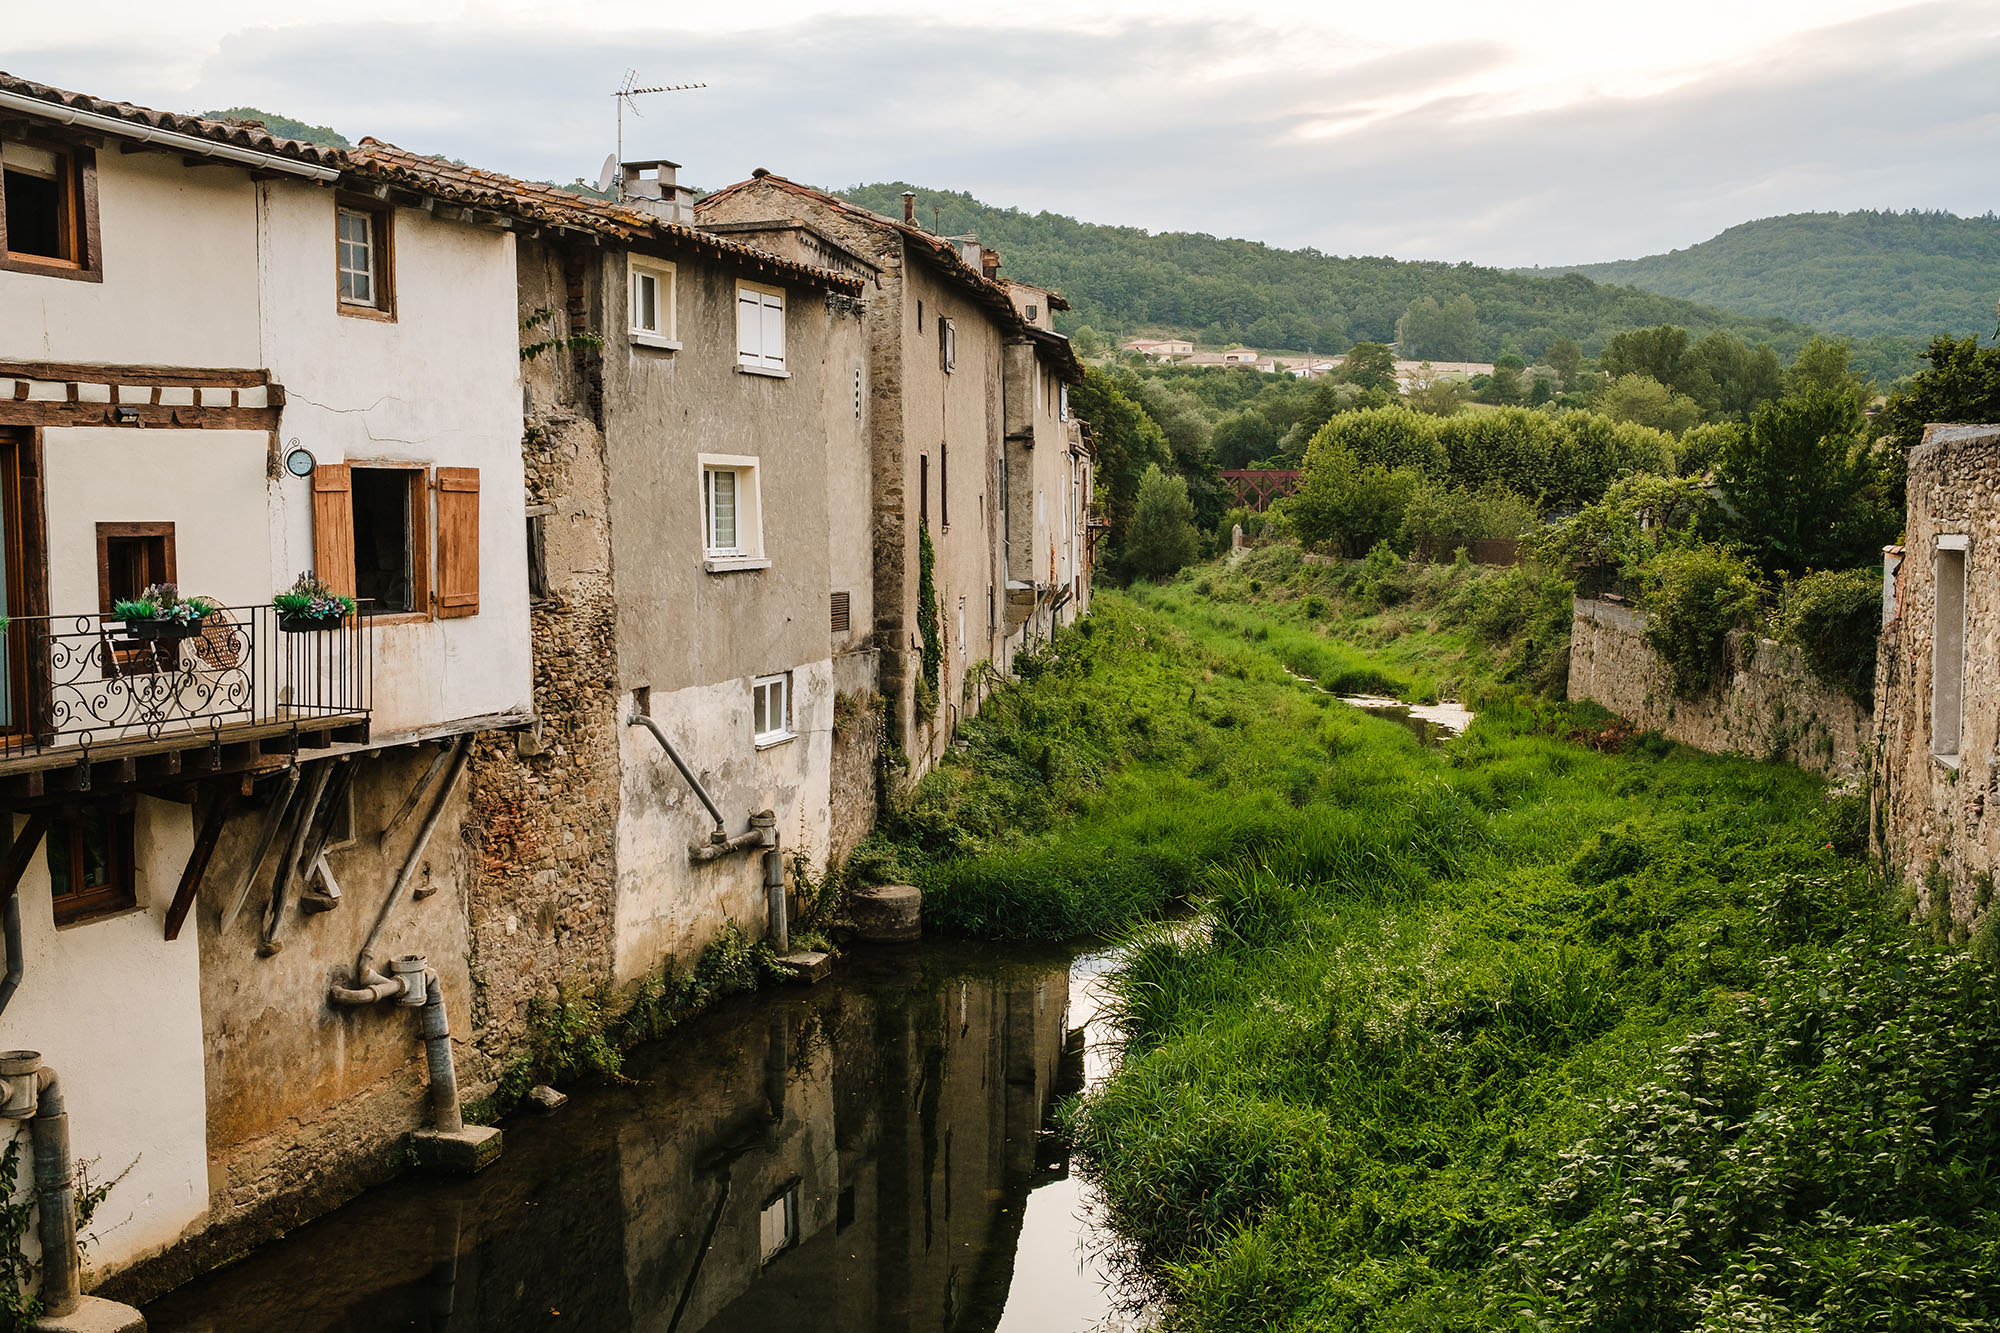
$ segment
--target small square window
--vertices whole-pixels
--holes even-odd
[[[790,672],[755,678],[752,691],[753,739],[758,746],[773,744],[792,738],[790,703]]]
[[[50,824],[45,841],[55,924],[63,925],[136,905],[133,812],[110,802],[94,802],[71,809]]]
[[[92,150],[69,144],[10,141],[0,144],[0,267],[96,281],[102,278],[95,227],[95,171]]]
[[[631,287],[629,324],[632,341],[637,344],[677,349],[676,269],[673,265],[634,257],[630,262]]]

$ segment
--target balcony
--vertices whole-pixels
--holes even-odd
[[[124,624],[93,613],[12,618],[4,627],[5,654],[0,659],[0,776],[16,795],[40,795],[43,772],[71,767],[66,789],[89,789],[93,768],[119,781],[264,768],[261,757],[366,738],[373,688],[372,637],[365,617],[351,616],[335,628],[298,632],[282,631],[272,605],[221,607],[187,638],[137,638]]]

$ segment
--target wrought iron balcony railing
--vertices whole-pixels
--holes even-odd
[[[351,616],[334,627],[293,632],[282,628],[273,606],[219,608],[195,627],[135,626],[95,614],[15,617],[5,623],[0,661],[0,761],[56,751],[67,758],[111,743],[196,743],[267,730],[318,730],[366,719],[372,700],[372,639],[365,617]]]

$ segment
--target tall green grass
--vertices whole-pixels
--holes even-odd
[[[1158,590],[1100,597],[1094,618],[968,727],[965,747],[893,815],[874,855],[907,860],[934,922],[1001,937],[1100,931],[1184,900],[1195,912],[1136,930],[1112,984],[1127,1043],[1118,1072],[1069,1116],[1079,1149],[1139,1270],[1168,1298],[1171,1329],[1976,1329],[2000,1324],[2000,989],[1990,965],[1914,937],[1860,859],[1858,811],[1797,770],[1693,753],[1646,737],[1608,754],[1603,715],[1536,695],[1534,653],[1550,651],[1549,597],[1531,575],[1452,568],[1325,572],[1264,551]],[[1448,691],[1481,706],[1473,730],[1440,750],[1301,683],[1286,670],[1412,698]]]

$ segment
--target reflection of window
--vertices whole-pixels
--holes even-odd
[[[90,150],[64,144],[35,144],[13,141],[0,143],[0,197],[5,201],[0,213],[0,263],[9,268],[93,279],[101,273],[91,226],[95,175]]]
[[[753,683],[753,734],[755,743],[761,745],[774,743],[791,738],[790,689],[790,674],[784,673],[757,678]]]
[[[1966,565],[1968,537],[1948,535],[1939,537],[1935,558],[1935,617],[1933,629],[1932,696],[1932,754],[1954,762],[1960,752],[1966,620]]]
[[[354,466],[351,473],[356,597],[366,612],[406,612],[427,610],[418,596],[421,524],[427,515],[422,471],[414,469]]]
[[[135,905],[133,854],[133,813],[106,801],[79,806],[51,822],[47,835],[47,857],[55,922],[60,925]]]
[[[766,1204],[760,1215],[760,1263],[768,1263],[798,1240],[798,1185],[794,1183]]]

